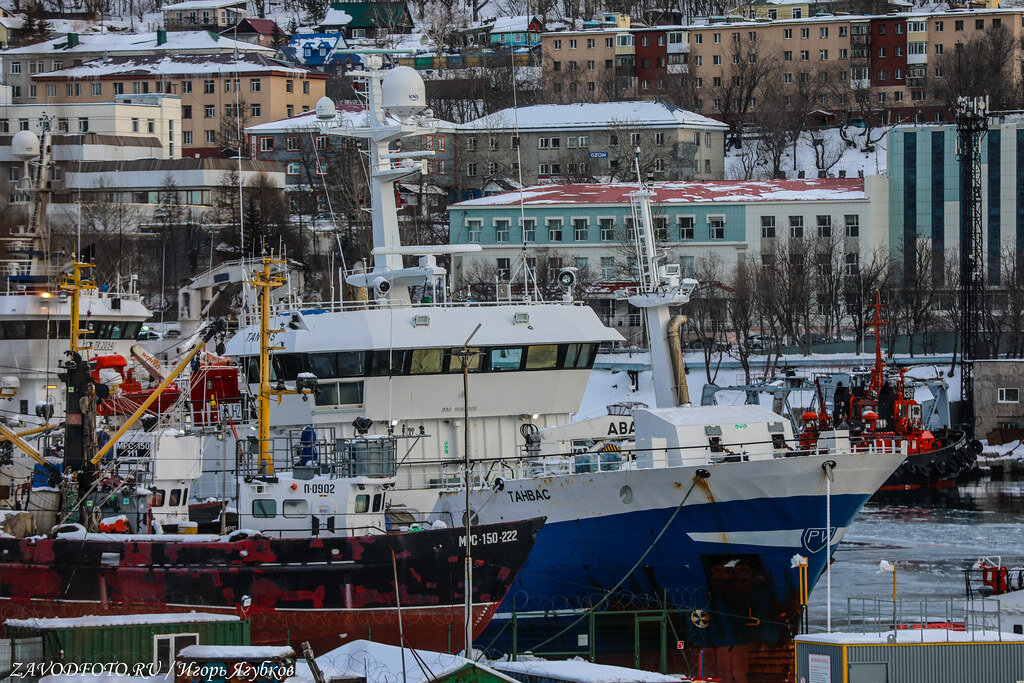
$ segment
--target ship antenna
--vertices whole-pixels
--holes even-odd
[[[518,116],[518,107],[515,58],[515,51],[513,47],[510,52],[512,76],[513,116],[516,162],[522,242],[520,256],[523,273],[524,295],[529,297],[531,274],[527,259],[527,250],[525,206],[523,186],[523,177],[521,157],[520,132]],[[533,281],[534,298],[538,300],[540,298],[535,275]],[[511,283],[515,278],[514,272],[509,279]],[[511,288],[508,296],[511,300]]]

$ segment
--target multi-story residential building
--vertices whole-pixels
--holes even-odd
[[[534,16],[521,16],[499,17],[494,20],[489,30],[489,43],[491,47],[508,49],[523,48],[534,48],[540,44],[540,38],[545,29],[540,19]]]
[[[3,76],[3,83],[12,87],[12,102],[17,103],[28,103],[40,101],[38,87],[34,87],[33,77],[46,72],[57,71],[103,57],[170,55],[209,55],[253,52],[273,56],[274,49],[218,36],[205,31],[189,31],[171,32],[159,31],[137,34],[70,33],[45,41],[0,52],[0,66]]]
[[[607,48],[631,41],[629,61],[607,62],[609,69],[590,71],[582,65],[580,36],[569,32],[543,34],[542,81],[546,100],[561,102],[613,100],[636,96],[655,100],[677,89],[670,72],[689,73],[697,110],[713,116],[732,119],[738,111],[757,112],[757,97],[747,87],[754,71],[749,64],[770,63],[769,73],[782,75],[782,89],[811,82],[827,83],[816,96],[818,109],[828,111],[862,110],[892,122],[902,120],[948,120],[951,115],[945,103],[932,100],[933,80],[942,77],[941,56],[998,25],[1009,30],[1009,44],[1020,45],[1024,10],[1018,8],[954,9],[939,11],[894,13],[878,16],[822,15],[806,16],[820,9],[813,3],[787,3],[788,12],[773,21],[749,20],[739,16],[717,17],[686,26],[600,30],[616,36]]]
[[[345,136],[329,135],[328,131],[349,129],[364,125],[367,109],[362,105],[336,105],[337,117],[329,122],[319,120],[312,111],[289,118],[249,127],[246,131],[254,159],[279,162],[285,169],[285,190],[293,211],[311,213],[327,210],[323,181],[332,164],[348,164],[360,169],[365,161],[361,150],[365,149],[365,141]],[[441,122],[432,134],[403,140],[403,146],[411,145],[410,149],[434,151],[433,156],[426,160],[426,174],[398,188],[406,205],[416,205],[425,210],[442,210],[455,185],[455,124]]]
[[[176,139],[181,129],[181,102],[179,96],[162,94],[128,95],[102,102],[47,104],[11,104],[9,95],[11,86],[0,86],[0,135],[12,135],[21,130],[41,131],[45,126],[58,135],[68,136],[89,135],[89,145],[101,145],[96,148],[83,149],[81,153],[64,159],[55,153],[55,159],[58,163],[63,160],[97,160],[140,157],[173,158],[180,156],[181,148]],[[20,162],[11,161],[8,147],[0,147],[0,164],[12,163],[20,169]],[[116,156],[124,153],[123,147],[143,147],[132,152],[133,156]],[[0,176],[15,179],[19,169],[6,172],[0,170]],[[105,140],[112,140],[109,148],[102,147]],[[136,144],[139,139],[144,139],[144,143]]]
[[[951,125],[934,126],[902,126],[894,128],[888,135],[887,148],[888,181],[889,185],[888,220],[892,227],[888,242],[889,252],[903,263],[908,273],[915,273],[922,263],[930,263],[937,273],[956,269],[956,263],[946,263],[943,257],[956,259],[960,248],[960,187],[956,128]],[[983,139],[981,151],[982,203],[981,209],[984,225],[985,259],[984,267],[987,284],[995,287],[1002,283],[1008,264],[1015,268],[1024,248],[1024,116],[1006,115],[991,119],[988,132]],[[929,248],[934,256],[918,258],[918,249]]]
[[[164,15],[164,27],[168,30],[176,31],[181,30],[193,31],[200,30],[218,33],[237,24],[246,17],[246,0],[186,0],[181,2],[164,5],[160,8]]]
[[[179,143],[183,156],[218,156],[225,152],[236,154],[238,133],[248,125],[285,118],[314,108],[317,100],[324,95],[327,75],[313,72],[255,53],[242,53],[236,58],[230,55],[194,55],[109,58],[34,76],[39,102],[50,103],[105,101],[123,94],[169,93],[181,97],[181,137]]]
[[[779,242],[792,238],[822,245],[834,266],[855,273],[863,256],[872,252],[872,236],[885,232],[885,226],[874,226],[872,220],[886,215],[873,212],[871,190],[884,188],[885,179],[874,177],[866,179],[843,179],[654,183],[654,224],[656,236],[666,253],[664,262],[680,264],[684,276],[694,276],[701,261],[717,264],[724,279],[738,263],[749,258],[769,266]],[[634,184],[582,184],[528,187],[522,191],[468,200],[450,207],[450,241],[454,244],[480,244],[483,250],[453,257],[453,285],[464,288],[474,276],[507,281],[522,251],[533,266],[548,264],[548,268],[577,267],[605,322],[620,329],[627,338],[639,336],[640,315],[615,293],[635,285],[637,268],[630,236],[633,218],[629,194],[637,189]]]
[[[720,122],[661,102],[610,102],[598,103],[530,106],[503,110],[457,127],[457,161],[458,183],[466,197],[481,194],[490,182],[497,179],[521,180],[526,184],[636,178],[633,166],[636,148],[640,149],[641,173],[653,180],[722,179],[724,174],[724,135],[727,127]]]
[[[609,14],[598,26],[580,31],[569,31],[542,34],[541,41],[543,87],[547,101],[558,102],[613,101],[635,97],[636,85],[634,35],[629,31],[631,22],[628,16]]]

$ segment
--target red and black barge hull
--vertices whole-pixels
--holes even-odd
[[[296,539],[244,538],[190,539],[186,536],[120,537],[109,535],[61,535],[56,538],[0,539],[0,618],[195,611],[235,612],[250,619],[253,644],[310,643],[319,653],[360,637],[398,645],[399,615],[407,646],[449,652],[464,642],[464,529],[447,528],[346,538],[315,537]],[[473,527],[473,628],[475,635],[485,627],[528,556],[544,518]]]

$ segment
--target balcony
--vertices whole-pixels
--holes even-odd
[[[666,68],[669,74],[681,74],[688,73],[688,65],[684,64],[668,64]]]

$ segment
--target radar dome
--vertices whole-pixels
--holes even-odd
[[[336,115],[336,108],[334,102],[329,97],[325,96],[319,99],[316,104],[316,116],[318,119],[325,120],[333,119]]]
[[[12,140],[12,153],[17,159],[26,160],[36,157],[39,153],[40,149],[40,142],[38,136],[34,133],[28,130],[22,130],[15,134]]]
[[[412,67],[400,66],[389,70],[382,83],[382,105],[387,112],[401,119],[407,118],[423,110],[426,106],[424,82],[420,76]]]

